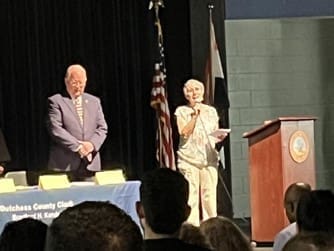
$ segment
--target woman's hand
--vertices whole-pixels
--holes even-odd
[[[218,142],[223,141],[226,137],[226,136],[229,134],[225,132],[217,136]]]
[[[195,105],[193,108],[192,106],[193,112],[191,114],[192,119],[195,118],[196,119],[198,117],[200,113],[200,109],[196,109]]]

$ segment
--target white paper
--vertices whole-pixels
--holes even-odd
[[[229,129],[225,128],[220,128],[215,131],[209,134],[209,135],[214,137],[219,138],[222,136],[231,132],[231,129],[227,128]]]

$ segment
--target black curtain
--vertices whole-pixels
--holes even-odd
[[[81,63],[87,70],[88,79],[87,91],[101,98],[105,116],[109,127],[109,133],[101,151],[103,169],[116,168],[124,168],[129,179],[138,179],[144,171],[157,166],[155,159],[155,128],[156,120],[154,111],[150,106],[150,93],[152,85],[154,54],[157,41],[154,32],[154,12],[148,9],[149,0],[0,0],[1,53],[0,62],[0,125],[5,136],[12,160],[7,166],[7,170],[41,170],[46,169],[49,147],[49,137],[46,129],[47,97],[64,89],[64,75],[68,64]],[[176,107],[184,102],[182,87],[184,82],[189,78],[202,76],[208,49],[208,19],[207,4],[213,1],[192,1],[168,0],[160,11],[161,22],[163,30],[166,60],[168,96],[174,135],[174,147],[177,148],[178,137],[173,114]],[[223,41],[224,2],[214,0],[217,42]],[[227,165],[227,188],[231,190],[230,177],[230,165]],[[229,148],[226,157],[229,163]],[[225,206],[229,203],[218,203]]]
[[[88,79],[86,91],[101,98],[105,116],[109,127],[109,133],[101,151],[104,169],[116,167],[124,167],[129,178],[137,178],[146,170],[155,165],[154,148],[155,141],[154,112],[149,106],[153,69],[152,51],[153,35],[153,13],[148,8],[148,1],[121,0],[117,1],[111,0],[1,0],[0,5],[1,49],[0,86],[0,125],[3,129],[12,158],[7,170],[34,170],[45,169],[48,157],[49,139],[46,129],[47,97],[64,89],[64,75],[67,65],[80,62],[87,70]]]

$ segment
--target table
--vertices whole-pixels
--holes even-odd
[[[27,190],[22,190],[12,193],[0,194],[0,233],[7,222],[29,217],[41,220],[46,223],[49,224],[66,208],[77,204],[84,201],[109,201],[122,209],[131,216],[134,221],[139,225],[139,220],[136,213],[135,204],[139,199],[139,191],[140,181],[129,181],[121,184],[99,186],[99,185],[82,186],[74,185],[69,188],[64,189],[46,190],[41,190],[37,187]]]

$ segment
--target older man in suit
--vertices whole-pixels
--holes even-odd
[[[87,78],[86,71],[81,65],[76,64],[68,66],[65,78],[65,82],[67,93],[64,95],[60,94],[56,94],[48,98],[49,105],[48,116],[49,114],[48,127],[51,136],[52,142],[49,159],[49,168],[58,171],[69,171],[73,173],[74,179],[79,180],[88,176],[92,176],[95,171],[101,170],[101,164],[99,150],[105,139],[107,134],[107,125],[104,116],[99,98],[84,92],[85,90]]]

